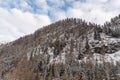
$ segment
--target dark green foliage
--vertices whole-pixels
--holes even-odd
[[[65,67],[62,65],[60,65],[60,74],[59,72],[60,76],[63,76],[65,72]]]
[[[101,47],[95,47],[94,50],[95,53],[100,53],[101,51]]]
[[[53,48],[54,46],[54,57],[55,57],[60,54],[60,51],[64,48],[66,44],[63,42],[58,41],[60,40],[56,40],[52,45]]]
[[[94,33],[94,40],[101,40],[100,33],[99,34],[96,30]]]
[[[79,52],[78,59],[80,60],[84,58],[84,55],[80,53]]]
[[[103,30],[99,27],[95,27],[97,28],[94,28],[94,40],[101,40],[101,38],[100,34],[102,31]]]
[[[86,41],[85,48],[87,50],[91,49],[90,48],[88,41],[88,37],[86,37]]]

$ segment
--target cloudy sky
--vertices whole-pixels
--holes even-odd
[[[9,41],[14,40],[20,37],[21,36],[32,33],[39,28],[59,20],[61,19],[74,17],[77,18],[81,18],[86,20],[87,21],[96,22],[94,23],[102,24],[106,21],[109,21],[111,17],[117,16],[120,12],[120,0],[0,0],[0,41]]]

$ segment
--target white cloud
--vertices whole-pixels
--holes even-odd
[[[106,3],[108,0],[86,0],[86,2],[94,4]]]
[[[104,5],[104,6],[106,10],[114,12],[115,11],[119,11],[120,13],[120,0],[113,0],[115,1],[111,0],[109,2]]]
[[[87,21],[91,21],[99,24],[103,24],[104,22],[109,21],[112,17],[117,16],[120,12],[120,0],[113,0],[115,1],[111,0],[87,0],[84,2],[79,1],[81,0],[45,0],[50,2],[53,3],[53,6],[49,8],[52,14],[52,16],[55,20],[54,21],[61,19],[63,19],[67,17],[83,18],[84,19]],[[66,2],[72,6],[66,6],[67,8],[67,10],[65,11],[57,8],[65,5],[65,1]]]
[[[86,20],[87,21],[94,22],[100,24],[102,24],[107,21],[110,21],[111,18],[118,15],[120,12],[120,1],[116,0],[115,1],[109,0],[111,1],[105,0],[86,0],[86,2],[74,1],[73,1],[71,5],[72,5],[71,8],[70,7],[67,11],[67,16],[81,18]]]
[[[37,8],[37,12],[44,13],[48,13],[49,8],[50,8],[47,3],[46,0],[35,0],[35,3],[38,9]]]
[[[7,9],[15,8],[19,9],[23,11],[32,11],[33,9],[27,2],[27,0],[0,0],[0,7],[3,7]]]
[[[21,0],[19,4],[20,9],[24,11],[28,10],[26,11],[32,11],[32,7],[28,5],[29,4],[25,1],[27,0]],[[18,6],[17,2],[15,5],[16,6]]]
[[[52,10],[53,21],[56,21],[61,20],[67,18],[66,13],[65,11],[61,10]]]
[[[64,1],[65,0],[46,0],[51,3],[52,3],[51,7],[52,6],[56,8],[61,7],[65,4]]]
[[[81,9],[69,8],[67,12],[67,16],[71,18],[72,17],[77,18],[81,18],[84,14],[82,10],[81,12]]]
[[[10,39],[12,40],[24,35],[28,34],[35,31],[36,29],[41,28],[41,27],[51,23],[51,21],[47,15],[38,14],[34,14],[27,12],[23,12],[17,9],[13,9],[9,10],[9,11],[3,8],[0,8],[0,38],[1,42],[3,40],[10,40]],[[3,38],[4,37],[6,38]]]
[[[107,21],[111,21],[109,20],[117,14],[113,12],[105,12],[104,10],[100,9],[94,9],[92,10],[83,17],[88,21],[93,22],[94,22],[98,24],[102,24]]]

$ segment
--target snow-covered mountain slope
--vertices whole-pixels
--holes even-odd
[[[114,23],[110,24],[110,27],[107,23],[103,26],[97,25],[93,23],[88,23],[80,19],[76,19],[72,18],[71,19],[67,19],[63,20],[57,22],[42,28],[38,30],[33,34],[28,35],[24,37],[22,37],[12,42],[10,42],[6,44],[0,48],[0,79],[8,80],[52,80],[58,78],[64,80],[87,80],[85,77],[89,78],[88,71],[90,75],[92,72],[94,77],[89,77],[92,79],[87,79],[90,80],[100,80],[107,79],[109,80],[108,75],[111,76],[114,74],[112,73],[108,73],[108,71],[105,71],[105,67],[109,69],[109,71],[112,70],[112,67],[115,67],[116,71],[115,72],[117,75],[120,69],[118,68],[120,63],[119,64],[120,58],[120,40],[118,31],[116,34],[115,30],[117,29],[111,27],[115,25]],[[102,64],[102,67],[96,65],[100,65],[103,62],[107,64]],[[105,76],[99,75],[103,73],[108,77]],[[119,24],[116,24],[117,28],[119,27]],[[74,79],[73,78],[74,76],[79,77]],[[108,66],[109,63],[112,66]],[[98,75],[102,77],[98,78]],[[102,69],[101,71],[99,70]],[[67,78],[69,77],[70,79]],[[114,77],[117,78],[119,77]]]
[[[119,47],[120,43],[120,38],[115,38],[108,36],[103,33],[99,36],[101,36],[101,40],[99,41],[100,40],[95,40],[90,37],[91,38],[88,42],[90,47],[91,47],[92,51],[91,50],[92,54],[93,55],[85,54],[85,55],[83,59],[84,60],[89,59],[90,56],[93,56],[90,58],[94,59],[93,61],[97,60],[96,59],[100,62],[104,60],[109,62],[113,62],[115,63],[119,61],[120,61],[120,55],[119,57],[120,53],[119,51],[120,49],[120,45]],[[50,57],[49,64],[50,62],[50,64],[54,62],[58,63],[60,62],[65,63],[66,61],[66,55],[69,53],[66,53],[66,50],[68,50],[67,48],[71,45],[67,44],[69,45],[66,45],[59,55],[57,55],[54,59],[54,47],[50,48],[49,46],[47,50],[48,55],[46,55]],[[42,48],[39,46],[35,48],[31,51],[33,52],[29,51],[31,52],[27,53],[27,57],[29,61],[30,59],[35,57],[36,56],[40,55],[44,55],[44,52],[42,52]],[[79,56],[79,52],[75,47],[73,50],[73,56],[76,58],[74,59],[79,61],[78,56]],[[101,52],[101,54],[98,52],[100,51],[103,46],[106,50],[102,52],[104,53]],[[94,49],[98,48],[98,50],[99,51],[95,52],[96,50]],[[84,42],[83,42],[84,44],[86,43]],[[103,58],[105,59],[102,59]]]

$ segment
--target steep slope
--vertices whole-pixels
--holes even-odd
[[[88,30],[93,28],[93,26],[91,27],[85,22],[81,20],[77,19],[65,19],[67,20],[59,21],[41,29],[40,29],[33,34],[23,37],[19,38],[19,39],[4,45],[0,51],[0,71],[2,76],[17,65],[20,61],[25,59],[26,61],[27,57],[27,53],[31,52],[30,51],[34,52],[30,54],[35,54],[36,49],[40,46],[40,47],[44,53],[44,54],[47,52],[45,52],[48,47],[52,47],[56,48],[53,50],[55,51],[54,54],[55,56],[59,54],[60,50],[58,49],[60,46],[62,50],[64,46],[65,48],[66,42],[66,41],[61,39],[67,38],[69,38],[65,40],[70,40],[68,39],[73,37],[71,35],[75,34],[74,35],[75,38],[80,37],[80,35],[85,34],[87,31]]]
[[[93,23],[88,23],[80,19],[76,19],[72,18],[70,19],[66,19],[52,24],[35,31],[35,33],[20,38],[12,42],[2,45],[0,49],[0,77],[1,79],[10,80],[39,80],[52,80],[56,79],[69,80],[76,80],[76,77],[80,79],[85,80],[84,78],[89,77],[87,74],[86,70],[88,70],[85,68],[93,69],[92,65],[96,64],[96,58],[94,61],[89,59],[96,54],[105,55],[114,53],[120,50],[120,41],[118,33],[116,27],[112,28],[115,24],[111,22],[111,26],[109,28],[109,24],[105,24],[104,26],[100,26]],[[94,74],[94,78],[98,80],[98,74]],[[105,59],[102,59],[103,62],[106,63]],[[102,79],[106,79],[105,75],[104,77],[103,75]],[[117,28],[119,28],[119,24],[117,24]],[[99,76],[101,76],[101,72],[99,72]],[[107,75],[109,73],[103,73]],[[120,64],[120,63],[115,62],[117,63],[115,64]],[[116,74],[119,69],[117,69]],[[96,68],[99,69],[99,66]],[[111,70],[111,67],[108,68]],[[110,34],[111,32],[112,30],[112,34]],[[117,67],[119,66],[115,66],[113,67]],[[92,77],[90,77],[93,80]]]

